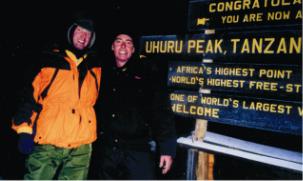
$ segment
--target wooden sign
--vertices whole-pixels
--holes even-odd
[[[205,29],[245,29],[268,28],[273,29],[273,27],[290,26],[301,26],[302,16],[302,0],[227,0],[193,0],[189,2],[188,15],[188,30],[193,32],[198,31]]]
[[[298,135],[301,134],[302,126],[302,109],[301,105],[302,99],[302,41],[301,30],[285,30],[247,31],[239,32],[229,31],[217,32],[211,35],[201,34],[175,35],[142,36],[141,40],[141,58],[169,62],[168,73],[168,80],[167,84],[172,91],[171,98],[172,109],[176,114],[199,119],[234,125]],[[201,98],[200,90],[210,89],[211,94],[204,94]],[[206,103],[201,101],[208,96],[215,96],[208,98],[211,102]]]
[[[179,115],[200,119],[205,119],[209,121],[233,125],[245,127],[278,132],[297,135],[302,135],[302,106],[301,102],[289,101],[283,101],[272,99],[255,98],[244,96],[239,96],[224,94],[214,94],[202,95],[196,92],[184,91],[175,91],[170,94],[170,99],[173,112]]]
[[[141,48],[140,53],[142,57],[163,59],[163,61],[170,59],[171,60],[179,60],[184,59],[187,61],[195,61],[199,62],[206,58],[211,59],[215,62],[255,63],[270,64],[274,63],[283,64],[294,64],[301,65],[302,47],[302,40],[301,31],[291,30],[276,31],[270,30],[272,31],[257,31],[235,32],[224,32],[212,35],[198,34],[192,34],[181,36],[172,35],[156,36],[143,36],[141,40]]]
[[[232,63],[229,64],[189,62],[180,61],[176,62],[169,62],[168,79],[167,85],[174,89],[194,90],[199,91],[200,88],[206,89],[210,89],[212,92],[215,91],[231,93],[261,97],[265,97],[286,100],[293,100],[297,101],[302,100],[302,70],[301,66],[293,65],[285,65],[281,66],[276,64],[236,64]]]

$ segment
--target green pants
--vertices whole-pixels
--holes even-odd
[[[86,144],[88,145],[83,145],[77,148],[69,149],[64,148],[60,148],[50,145],[36,145],[34,151],[29,156],[26,161],[26,166],[27,172],[24,177],[25,180],[50,180],[55,179],[64,180],[68,179],[69,180],[85,180],[87,177],[90,161],[92,149],[92,144]]]

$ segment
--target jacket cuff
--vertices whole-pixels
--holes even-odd
[[[176,149],[177,145],[176,138],[174,137],[170,138],[169,138],[159,142],[159,147],[160,155],[169,155],[173,157],[173,159],[176,155]]]
[[[32,134],[33,132],[33,131],[32,127],[28,126],[28,124],[26,123],[22,123],[22,124],[17,126],[13,124],[12,129],[16,131],[19,135],[21,133],[25,133]]]

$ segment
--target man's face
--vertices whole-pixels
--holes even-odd
[[[112,49],[113,51],[117,62],[124,63],[126,63],[131,57],[135,50],[132,38],[128,35],[124,34],[119,34],[116,38],[112,44]]]
[[[90,41],[92,35],[92,31],[91,33],[90,31],[83,28],[79,26],[77,26],[74,31],[73,36],[73,44],[76,49],[82,50],[87,47]]]

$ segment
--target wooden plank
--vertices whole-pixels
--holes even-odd
[[[251,142],[245,142],[241,144],[238,144],[237,141],[242,141],[234,138],[229,138],[228,142],[225,142],[226,137],[225,135],[223,140],[219,142],[194,141],[194,143],[191,137],[182,137],[178,138],[177,142],[182,145],[184,145],[192,148],[192,149],[196,148],[201,150],[225,154],[233,156],[251,160],[267,164],[285,168],[301,172],[302,170],[302,154],[300,153],[282,149],[258,144]],[[213,133],[213,135],[208,135],[208,131],[205,137],[211,137],[215,134],[218,140],[221,135]],[[285,155],[285,157],[280,158],[279,155]],[[247,150],[243,150],[244,147]]]
[[[207,180],[208,166],[208,164],[207,153],[199,151],[197,154],[197,164],[195,165],[195,169],[196,179],[199,180]],[[194,140],[198,141],[199,140],[203,140],[205,136],[207,128],[207,120],[199,119],[196,120],[196,121],[194,134],[192,135]]]
[[[211,132],[207,132],[204,140],[202,141],[210,143],[217,144],[231,148],[237,149],[249,152],[252,152],[256,154],[265,155],[271,157],[289,161],[291,162],[298,163],[302,164],[302,154],[297,152],[287,150],[270,146],[259,144],[253,143],[255,142],[250,142],[235,138],[218,134],[216,133]]]
[[[294,65],[262,64],[254,64],[212,63],[195,62],[173,61],[169,62],[168,79],[167,85],[173,89],[195,90],[199,91],[200,88],[205,89],[209,89],[212,91],[216,91],[230,93],[237,93],[254,96],[272,98],[283,100],[293,100],[298,101],[302,100],[302,66]]]
[[[140,52],[141,56],[150,59],[157,59],[161,61],[170,61],[179,60],[200,62],[204,59],[213,59],[213,63],[244,63],[267,64],[282,64],[287,65],[292,64],[297,65],[301,65],[302,47],[302,41],[301,30],[297,29],[295,30],[288,30],[252,31],[234,32],[230,31],[222,32],[216,32],[216,34],[210,35],[203,34],[171,35],[145,36],[141,37],[141,47]]]
[[[235,0],[226,1],[210,0],[195,0],[189,2],[188,15],[188,31],[200,31],[206,29],[245,29],[268,28],[273,29],[274,27],[289,26],[301,26],[302,16],[302,1],[293,0],[281,1],[248,0],[241,0],[243,1]]]
[[[209,167],[208,157],[208,153],[201,151],[199,151],[197,161],[198,159],[198,164],[197,164],[195,173],[196,173],[197,180],[209,180],[209,177],[208,173],[210,168]],[[212,177],[211,175],[210,177]]]
[[[170,99],[173,112],[181,116],[190,117],[197,119],[205,119],[209,121],[233,125],[264,130],[277,132],[298,135],[302,135],[302,103],[293,101],[285,101],[244,96],[240,96],[224,94],[218,94],[212,93],[208,95],[203,95],[196,92],[186,91],[173,91],[170,95]]]

